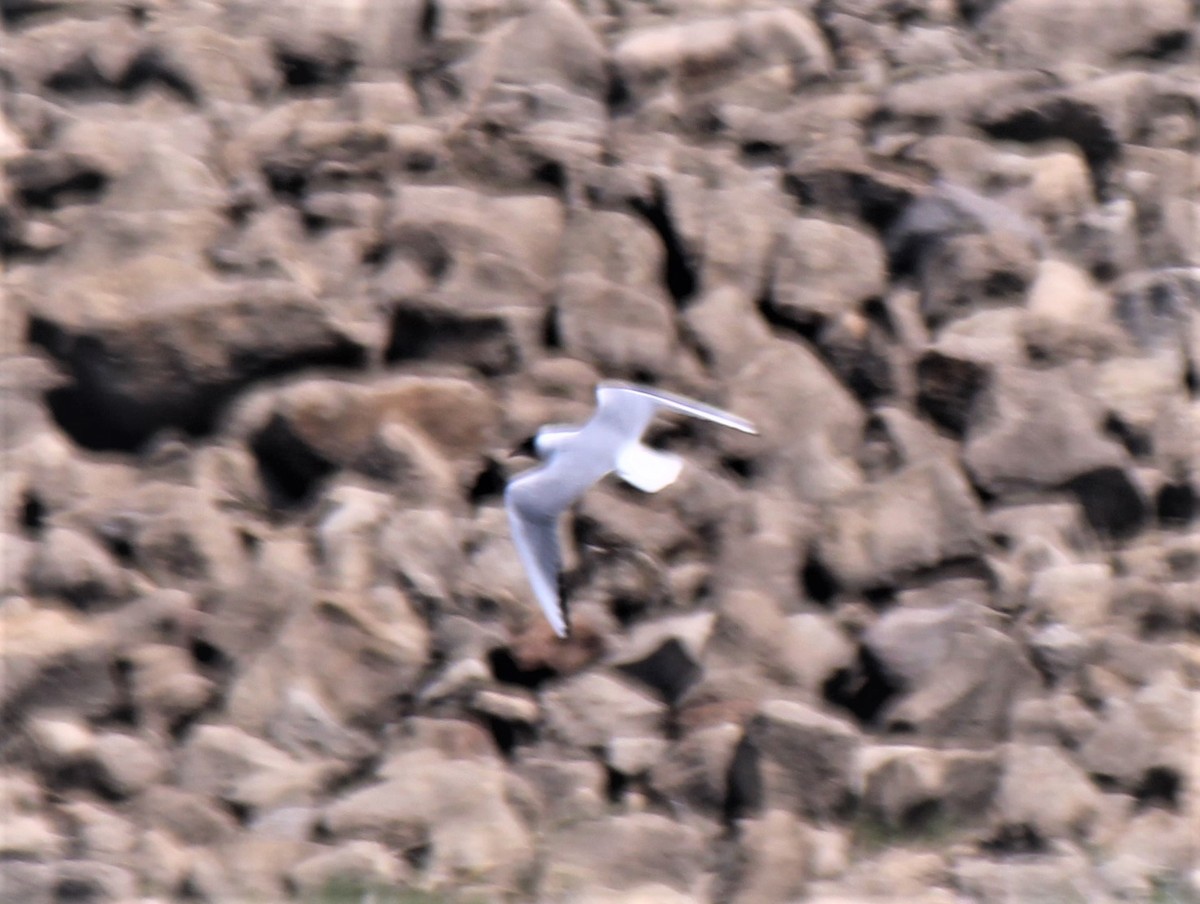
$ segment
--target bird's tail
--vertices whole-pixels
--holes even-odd
[[[625,446],[617,455],[616,473],[624,481],[647,493],[656,493],[672,483],[677,479],[682,469],[683,461],[679,456],[653,449],[640,442],[634,442]]]

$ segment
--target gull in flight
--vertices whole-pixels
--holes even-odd
[[[757,429],[748,421],[698,401],[648,387],[608,380],[596,386],[597,407],[594,416],[584,425],[546,425],[532,439],[533,452],[545,463],[510,480],[504,495],[513,540],[537,600],[555,632],[562,638],[568,634],[566,609],[560,591],[561,558],[556,527],[561,514],[597,481],[615,471],[620,478],[644,492],[655,493],[672,483],[680,474],[684,461],[678,456],[651,448],[641,442],[641,436],[659,410],[675,411],[756,435]]]

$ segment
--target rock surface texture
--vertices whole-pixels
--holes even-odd
[[[3,0],[0,4],[0,252],[0,900],[15,902],[762,904],[1200,901],[1200,17],[1190,0],[609,0]],[[686,458],[680,481],[653,497],[604,481],[571,514],[562,530],[574,632],[560,643],[540,616],[506,530],[504,483],[532,461],[509,453],[543,424],[586,419],[599,379],[633,379],[709,400],[757,422],[759,438],[664,418],[648,438]]]

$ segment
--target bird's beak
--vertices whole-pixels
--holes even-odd
[[[536,435],[531,435],[513,448],[509,456],[520,456],[537,457],[535,442]]]

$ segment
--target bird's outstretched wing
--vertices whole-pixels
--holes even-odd
[[[523,473],[509,483],[505,492],[505,504],[513,540],[532,589],[548,621],[561,638],[568,634],[565,606],[560,591],[561,554],[558,541],[557,526],[559,517],[592,483],[575,480],[566,468],[553,461],[548,465]]]
[[[638,437],[659,409],[668,409],[723,425],[746,433],[757,434],[757,429],[748,421],[731,413],[692,399],[662,390],[616,381],[603,381],[597,387],[596,393],[599,410],[619,420],[622,427]]]

